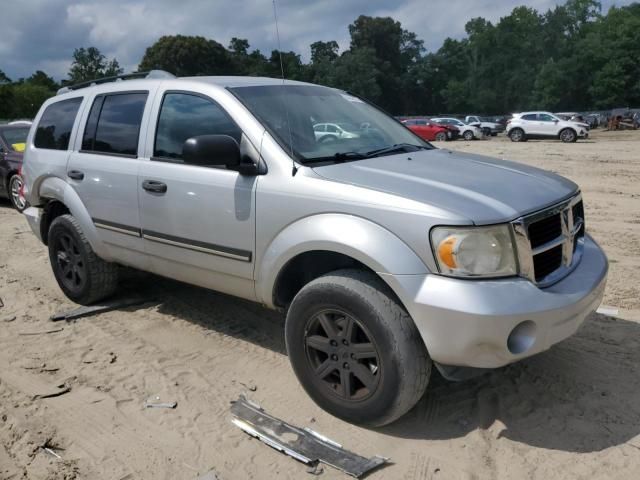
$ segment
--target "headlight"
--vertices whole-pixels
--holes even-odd
[[[486,227],[434,227],[431,232],[431,243],[440,273],[445,275],[465,277],[493,277],[512,276],[517,274],[517,265],[509,225],[498,225]]]

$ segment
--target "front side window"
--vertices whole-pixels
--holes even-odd
[[[34,143],[36,148],[59,150],[68,150],[72,128],[83,98],[79,97],[54,103],[48,106],[45,110],[40,120],[35,134]]]
[[[82,146],[83,151],[105,153],[132,156],[137,156],[139,133],[148,92],[133,92],[131,93],[121,93],[98,96],[94,101],[85,129]]]
[[[154,150],[154,157],[181,161],[183,146],[186,140],[193,137],[204,135],[228,135],[240,142],[241,138],[241,130],[218,104],[209,99],[198,95],[183,93],[167,93],[164,97],[158,120]]]
[[[326,87],[307,85],[264,85],[228,88],[252,113],[268,130],[286,151],[292,151],[294,155],[301,163],[339,160],[344,158],[357,159],[368,158],[380,151],[384,154],[392,154],[396,148],[433,148],[398,121],[361,99],[338,90]],[[326,123],[334,126],[338,125],[345,134],[340,136],[330,135],[314,135],[313,126],[320,123]]]
[[[539,113],[538,118],[541,121],[548,122],[552,122],[556,120],[556,118],[550,115],[546,114],[540,114]]]

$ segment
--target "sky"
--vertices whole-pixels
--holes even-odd
[[[57,80],[66,79],[74,48],[94,46],[109,58],[116,57],[126,72],[135,70],[146,49],[164,34],[199,35],[216,40],[226,47],[232,37],[247,38],[252,46],[268,54],[278,48],[272,0],[0,0],[0,69],[12,79],[30,76],[35,70],[43,70]],[[464,25],[471,18],[480,16],[495,22],[519,5],[527,5],[542,12],[557,5],[557,0],[276,0],[282,50],[298,52],[306,62],[310,56],[309,45],[318,40],[337,40],[342,50],[349,48],[348,26],[361,14],[372,16],[390,16],[402,23],[403,28],[416,33],[428,50],[436,50],[446,37],[460,38],[464,36]],[[604,12],[613,4],[619,6],[629,4],[633,0],[601,0]]]

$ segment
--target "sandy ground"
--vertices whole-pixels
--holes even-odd
[[[446,144],[449,148],[509,158],[555,171],[580,183],[585,198],[588,229],[605,248],[611,261],[611,273],[604,303],[621,309],[617,318],[594,314],[574,337],[535,357],[465,383],[451,384],[435,376],[420,404],[399,422],[380,430],[367,430],[336,420],[316,407],[299,386],[289,366],[284,349],[282,317],[259,306],[189,286],[132,273],[122,289],[154,292],[161,301],[63,324],[48,321],[50,314],[73,306],[60,292],[50,270],[46,249],[31,234],[23,218],[2,202],[0,206],[0,294],[5,306],[0,309],[0,479],[192,479],[214,469],[220,479],[307,478],[306,467],[245,435],[230,423],[229,402],[244,392],[272,413],[300,426],[309,426],[365,456],[378,454],[392,458],[392,464],[370,475],[371,479],[640,479],[640,132],[596,132],[591,140],[568,145],[545,141],[514,144],[504,139]],[[143,409],[144,400],[153,394],[179,403],[175,410]],[[55,398],[33,399],[65,382],[72,391]],[[343,474],[325,466],[323,479],[346,478]],[[60,459],[40,447],[48,446]],[[28,335],[54,329],[61,331]]]

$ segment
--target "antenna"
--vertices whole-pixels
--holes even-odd
[[[280,38],[279,31],[277,9],[276,0],[273,0],[273,8],[278,48],[279,59],[280,63],[282,80],[283,92],[284,92],[285,81],[285,77]],[[292,134],[291,127],[289,119],[289,114],[287,104],[283,96],[282,101],[285,112],[289,136],[289,143],[290,153],[292,160],[292,176],[296,175],[298,169],[294,159],[294,156],[292,142]]]

